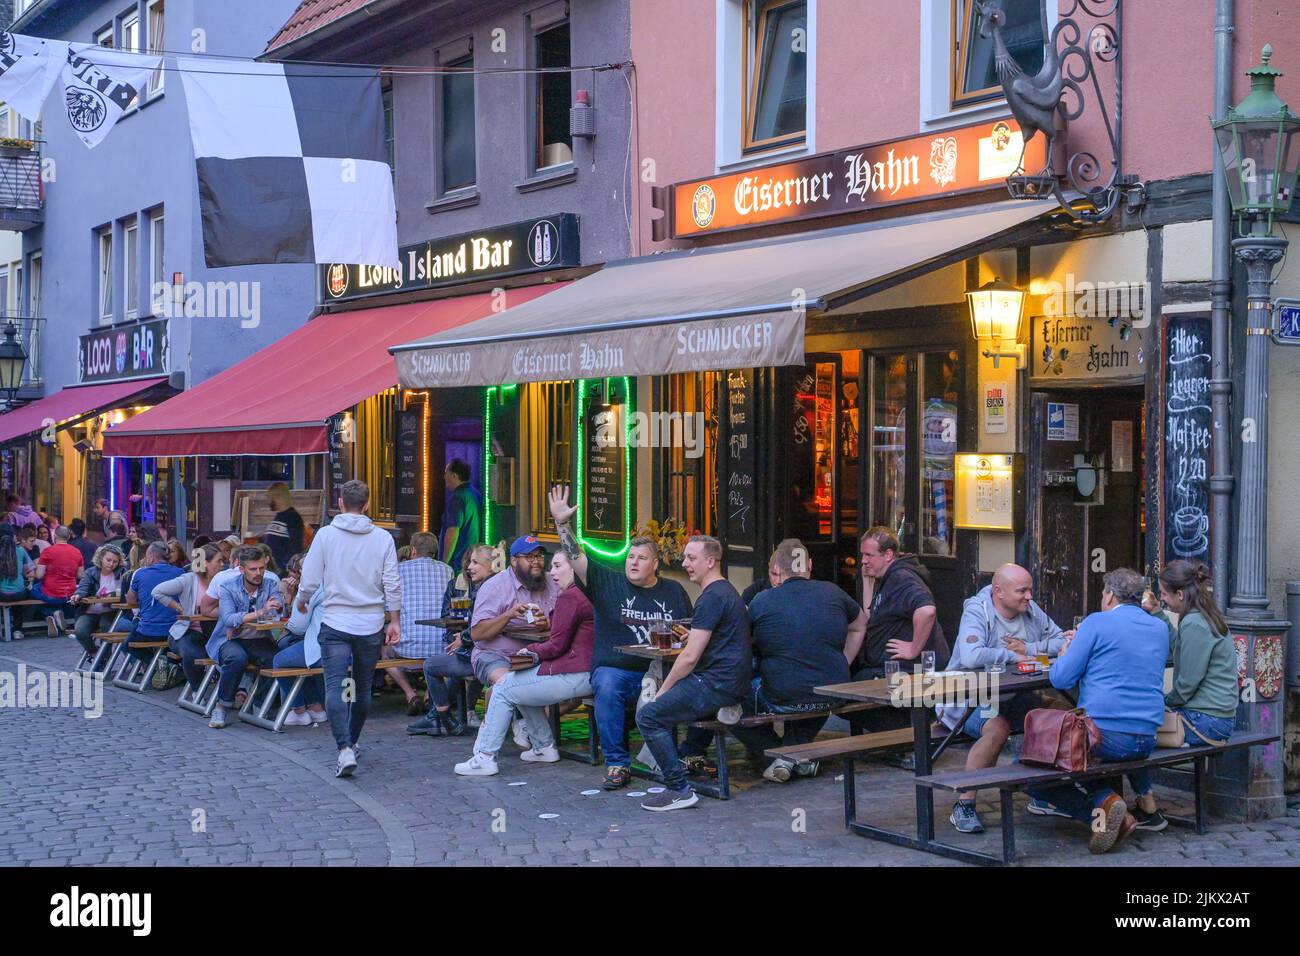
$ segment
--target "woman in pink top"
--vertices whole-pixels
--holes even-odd
[[[522,652],[534,660],[533,666],[508,673],[493,689],[487,713],[480,728],[472,757],[454,768],[458,775],[484,776],[498,773],[496,756],[509,730],[515,707],[523,713],[532,747],[521,754],[521,759],[530,762],[557,762],[560,758],[544,707],[591,695],[590,671],[594,640],[593,605],[575,584],[573,567],[562,552],[552,556],[550,577],[561,590],[551,618],[551,635],[548,640],[524,648]]]

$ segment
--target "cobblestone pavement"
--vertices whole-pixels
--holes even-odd
[[[400,695],[378,699],[364,734],[358,774],[347,781],[333,778],[334,747],[325,725],[273,734],[244,724],[214,732],[200,717],[175,707],[178,690],[135,694],[107,686],[102,717],[88,721],[80,711],[25,708],[0,710],[0,865],[128,864],[375,865],[441,864],[728,865],[953,865],[934,856],[849,835],[842,823],[842,786],[836,768],[826,767],[817,778],[776,786],[738,768],[730,802],[703,798],[694,809],[651,815],[625,792],[582,795],[598,786],[603,769],[565,760],[553,765],[523,764],[509,741],[496,778],[459,778],[451,766],[469,755],[472,740],[406,736]],[[1083,829],[1067,821],[1017,815],[1017,844],[1027,864],[1085,866],[1284,865],[1300,860],[1300,810],[1284,818],[1255,824],[1214,824],[1205,837],[1177,827],[1158,834],[1139,833],[1121,850],[1098,858],[1086,853]],[[858,776],[860,815],[900,830],[913,825],[913,792],[903,771],[871,763]],[[16,672],[20,661],[30,669],[70,670],[79,654],[75,641],[41,637],[0,645],[0,671]],[[947,823],[948,799],[936,801],[940,838],[996,853],[1001,844],[995,803],[980,801],[988,832],[975,838],[954,833]],[[1161,791],[1162,801],[1186,811],[1188,800],[1173,791]],[[962,750],[942,760],[941,767],[960,764]]]

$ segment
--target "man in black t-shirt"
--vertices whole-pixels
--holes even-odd
[[[692,536],[684,551],[683,566],[692,582],[702,589],[694,611],[688,642],[653,699],[637,713],[637,724],[664,777],[665,791],[647,797],[640,805],[646,810],[665,811],[691,807],[699,800],[687,781],[688,767],[679,754],[674,735],[675,726],[713,717],[726,720],[723,709],[736,709],[750,687],[751,653],[749,615],[737,591],[721,574],[722,550],[718,540],[709,536]],[[740,716],[732,713],[729,722],[734,723]]]
[[[289,558],[303,550],[304,522],[299,512],[293,507],[290,490],[285,482],[277,482],[268,487],[268,494],[276,514],[263,535],[263,541],[269,547],[277,569],[281,574],[285,571]]]
[[[631,778],[630,757],[625,744],[625,707],[640,698],[649,660],[616,651],[616,647],[650,643],[650,629],[655,621],[681,621],[691,617],[693,605],[680,583],[659,577],[659,550],[654,539],[639,536],[630,542],[622,573],[591,560],[572,542],[576,556],[570,555],[578,584],[593,605],[595,639],[593,651],[591,680],[595,702],[595,721],[607,767],[604,788],[612,791],[627,785]],[[550,506],[563,542],[574,509],[567,502],[567,496],[552,490]]]
[[[813,687],[849,681],[850,665],[862,647],[867,619],[859,604],[832,582],[811,579],[812,562],[804,545],[796,538],[779,543],[769,563],[769,575],[776,585],[756,595],[749,607],[758,673],[743,704],[746,713],[795,713],[824,709],[830,701],[814,692]],[[769,749],[811,742],[826,722],[826,717],[787,721],[782,738],[772,726],[736,727],[731,731],[757,760]],[[764,772],[764,778],[783,784],[794,772],[807,777],[816,773],[817,763],[798,764],[779,757]]]

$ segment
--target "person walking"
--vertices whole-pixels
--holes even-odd
[[[455,459],[447,465],[444,477],[450,495],[447,508],[442,520],[442,545],[441,554],[451,567],[459,568],[466,552],[480,540],[482,525],[482,497],[479,491],[470,484],[471,471],[468,465],[460,459]]]
[[[341,486],[338,504],[341,513],[315,536],[303,565],[296,606],[306,615],[314,592],[324,590],[319,642],[326,686],[326,710],[338,749],[336,777],[351,777],[357,766],[356,747],[370,708],[373,674],[384,644],[395,645],[400,639],[401,586],[393,537],[364,514],[370,499],[370,491],[364,482],[352,479]],[[389,623],[384,625],[384,612],[389,612]],[[350,686],[344,687],[351,667]]]

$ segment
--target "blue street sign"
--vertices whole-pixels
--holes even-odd
[[[1300,346],[1300,299],[1279,297],[1275,303],[1275,309],[1277,320],[1277,331],[1274,336],[1274,340],[1280,344]]]

